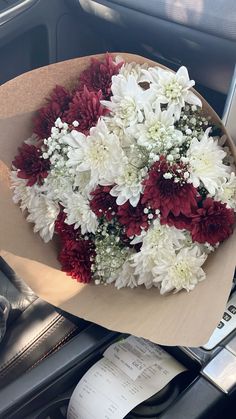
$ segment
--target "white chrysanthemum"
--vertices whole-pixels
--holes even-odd
[[[137,64],[136,62],[133,62],[129,63],[124,63],[122,67],[120,68],[119,73],[119,74],[123,75],[126,79],[130,75],[132,75],[138,83],[142,81],[142,70],[146,70],[148,69],[148,65],[147,63],[141,64]],[[115,60],[118,63],[125,61],[122,58],[122,57],[117,56]]]
[[[226,178],[224,178],[222,182],[215,195],[214,199],[217,201],[221,201],[222,203],[226,203],[228,208],[233,208],[236,212],[236,176],[234,172],[233,172]]]
[[[85,135],[75,130],[72,130],[70,134],[66,135],[64,138],[65,143],[68,145],[67,156],[68,160],[66,165],[68,166],[66,167],[71,167],[76,169],[78,165],[82,163],[83,161],[84,156],[85,152],[85,147],[87,139]],[[70,174],[74,174],[73,170],[69,170]]]
[[[147,150],[140,146],[136,144],[132,144],[128,147],[125,148],[126,156],[128,160],[129,165],[130,165],[137,168],[145,167],[148,165],[149,157],[149,153]]]
[[[126,128],[122,126],[117,125],[117,123],[114,117],[112,116],[108,116],[106,117],[102,117],[101,119],[105,122],[110,134],[115,134],[119,139],[120,144],[123,149],[129,147],[134,144],[136,144],[136,140],[133,136],[128,133]]]
[[[85,140],[80,136],[76,136],[76,142],[68,153],[68,161],[67,163],[68,167],[74,167],[77,172],[91,171],[91,185],[95,186],[99,183],[103,183],[110,184],[114,183],[114,178],[118,176],[121,170],[122,164],[122,159],[124,158],[124,154],[120,145],[119,140],[116,135],[110,134],[104,121],[100,120],[96,126],[90,130],[90,135]]]
[[[133,288],[138,286],[137,282],[137,278],[134,273],[134,267],[131,265],[130,260],[130,255],[123,264],[123,265],[119,272],[114,275],[114,276],[105,282],[110,283],[115,282],[115,286],[118,290],[119,289],[126,287]]]
[[[172,148],[181,145],[183,141],[183,135],[181,131],[177,130],[174,126],[174,119],[170,110],[162,111],[159,104],[154,111],[146,108],[145,111],[145,120],[143,124],[137,124],[135,128],[135,135],[138,144],[157,154],[165,153]]]
[[[86,171],[82,172],[77,172],[74,179],[74,187],[77,188],[78,188],[78,190],[85,198],[89,199],[90,197],[91,192],[94,190],[94,186],[91,182],[91,172],[89,171]]]
[[[67,157],[68,159],[66,164],[68,173],[69,173],[71,178],[73,178],[73,187],[78,188],[80,193],[86,197],[89,197],[90,192],[93,190],[97,183],[92,184],[91,179],[91,170],[83,171],[80,170],[81,164],[83,163],[87,144],[86,145],[87,138],[85,135],[77,131],[73,130],[70,134],[63,138],[68,143],[68,148]]]
[[[235,163],[235,159],[230,149],[227,144],[227,136],[228,135],[224,134],[220,137],[216,137],[218,138],[218,145],[222,147],[223,151],[225,151],[226,155],[224,159],[224,163],[229,166],[230,166],[230,170],[235,172],[236,168]]]
[[[174,227],[171,227],[167,225],[161,225],[159,219],[155,219],[153,223],[152,227],[150,227],[145,236],[143,240],[143,247],[151,247],[152,249],[159,248],[166,248],[167,244],[175,249],[179,249],[186,241],[186,236],[184,230],[180,230]]]
[[[132,206],[136,207],[138,203],[140,198],[140,194],[142,193],[144,188],[142,182],[147,172],[147,169],[140,169],[130,165],[126,165],[123,170],[122,174],[117,178],[115,180],[115,186],[111,189],[110,193],[112,196],[117,197],[116,201],[117,205],[122,205],[126,202],[129,201]]]
[[[180,117],[181,110],[184,106],[186,102],[193,105],[202,106],[201,100],[189,89],[195,85],[194,80],[190,80],[186,67],[182,66],[176,73],[156,67],[152,67],[147,70],[143,70],[143,80],[151,82],[151,89],[155,90],[158,103],[166,104],[178,120]]]
[[[189,148],[187,152],[187,156],[189,163],[190,180],[193,184],[194,187],[199,187],[201,182],[211,195],[214,195],[221,184],[223,178],[226,177],[229,170],[228,166],[223,164],[223,160],[226,154],[213,138],[208,136],[209,134],[210,128],[206,130],[199,142],[197,138],[193,138],[190,144]]]
[[[31,202],[39,192],[41,188],[36,185],[31,186],[26,186],[27,182],[27,179],[22,179],[17,176],[17,170],[16,172],[15,170],[11,172],[11,188],[13,191],[13,201],[15,204],[19,204],[22,211],[26,209],[30,206]]]
[[[111,97],[111,101],[101,101],[102,104],[110,110],[114,118],[117,125],[121,127],[126,127],[135,125],[135,124],[143,121],[143,114],[142,110],[146,102],[148,102],[150,94],[149,90],[145,91],[139,86],[133,75],[129,75],[127,79],[119,73],[118,75],[112,77],[112,84],[111,88],[113,96]]]
[[[139,235],[135,235],[131,242],[130,243],[131,245],[135,245],[141,243],[142,243],[144,238],[147,233],[147,231],[146,230],[142,230],[140,234]]]
[[[26,184],[27,184],[27,180],[26,179],[22,179],[17,177],[17,170],[16,172],[15,170],[11,172],[11,189],[13,189],[13,202],[16,204],[20,204],[20,208],[21,208],[23,212],[28,206],[31,198],[31,187],[27,187]]]
[[[63,202],[66,196],[70,195],[72,193],[73,189],[73,178],[70,176],[63,176],[58,174],[51,171],[48,176],[44,179],[44,183],[42,188],[47,197],[53,200]]]
[[[175,251],[181,248],[186,241],[186,237],[183,231],[179,230],[174,227],[170,227],[166,225],[161,225],[158,219],[156,219],[153,224],[145,234],[143,234],[143,241],[142,246],[139,252],[132,256],[132,264],[135,268],[135,275],[138,275],[138,284],[140,285],[144,284],[148,288],[149,288],[156,284],[153,281],[154,278],[153,274],[153,270],[159,261],[159,253],[162,251],[168,252]]]
[[[71,130],[73,131],[69,132],[63,136],[62,141],[63,139],[63,143],[69,146],[73,149],[77,150],[77,148],[80,148],[86,140],[86,136],[82,133],[75,130]]]
[[[27,217],[27,221],[34,223],[34,233],[38,232],[46,244],[48,242],[53,238],[55,222],[59,213],[60,209],[59,205],[53,201],[43,194],[39,194],[32,199],[28,208],[29,215]]]
[[[163,251],[159,253],[158,263],[153,270],[154,278],[154,282],[160,286],[160,293],[164,294],[173,290],[177,292],[183,289],[189,291],[193,290],[197,283],[205,279],[206,275],[202,268],[203,265],[207,257],[207,255],[201,252],[199,247],[196,245],[190,248],[183,247],[179,252]]]
[[[74,193],[67,197],[66,207],[65,207],[64,211],[67,215],[65,222],[69,225],[75,224],[75,229],[81,227],[81,234],[91,233],[95,233],[98,225],[97,217],[90,208],[88,200],[79,193]]]

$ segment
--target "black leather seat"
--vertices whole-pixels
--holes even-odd
[[[11,309],[8,317],[6,333],[0,345],[0,388],[4,387],[16,378],[33,367],[54,351],[59,349],[66,341],[86,327],[88,323],[78,318],[63,312],[49,304],[38,298],[22,279],[18,278],[12,270],[1,257],[0,260],[0,294],[7,298],[11,305]]]

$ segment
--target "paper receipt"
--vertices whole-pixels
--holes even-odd
[[[174,377],[185,370],[186,368],[160,347],[146,340],[137,338],[131,336],[124,340],[111,345],[104,353],[104,357],[91,367],[82,378],[76,387],[72,395],[68,408],[67,419],[122,419],[136,406],[156,393],[166,386]]]
[[[159,366],[164,365],[168,359],[169,366],[173,362],[177,362],[169,354],[160,347],[142,338],[138,338],[133,336],[131,336],[126,339],[111,345],[104,353],[103,356],[108,359],[130,377],[131,379],[136,380],[141,373],[147,368],[158,363]]]

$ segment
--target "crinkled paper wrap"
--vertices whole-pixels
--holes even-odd
[[[236,261],[236,238],[235,234],[222,244],[216,252],[209,257],[205,266],[207,278],[196,287],[192,293],[182,292],[174,295],[160,296],[158,289],[147,290],[141,287],[117,290],[114,286],[100,286],[80,284],[60,271],[60,266],[57,260],[57,246],[55,242],[44,244],[38,234],[34,234],[32,224],[27,223],[19,208],[13,204],[9,178],[9,170],[18,146],[32,134],[32,121],[35,111],[43,104],[45,99],[56,84],[60,84],[70,87],[77,80],[79,73],[89,65],[90,57],[84,57],[47,66],[24,74],[0,86],[0,243],[1,255],[7,262],[28,284],[38,296],[61,309],[110,329],[143,337],[159,344],[172,345],[199,346],[207,342],[223,313],[230,290]],[[147,62],[151,65],[158,65],[142,57],[129,54],[121,54],[126,61],[140,63]],[[218,116],[201,97],[206,113],[211,114],[215,122],[221,124]],[[228,137],[228,143],[235,156],[235,151],[232,140]]]

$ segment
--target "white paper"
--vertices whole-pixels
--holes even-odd
[[[141,373],[147,368],[158,363],[160,366],[167,361],[171,362],[173,359],[169,354],[160,347],[142,338],[139,338],[132,336],[129,337],[111,345],[104,353],[103,356],[108,359],[114,364],[122,371],[127,374],[130,379],[136,380]]]
[[[116,343],[106,350],[102,359],[92,366],[82,378],[76,387],[72,395],[68,408],[67,419],[122,419],[136,406],[156,393],[166,386],[174,377],[185,370],[185,367],[168,354],[160,347],[142,339],[130,337],[123,341]]]

